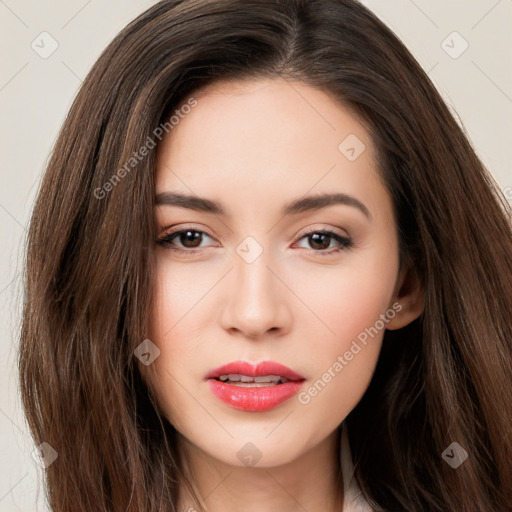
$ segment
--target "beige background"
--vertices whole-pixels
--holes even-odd
[[[34,446],[27,432],[21,411],[16,376],[16,355],[21,295],[20,282],[23,245],[30,214],[42,171],[60,126],[83,79],[100,53],[122,27],[155,2],[139,0],[60,0],[56,1],[0,0],[0,24],[2,63],[0,72],[1,172],[0,203],[0,380],[0,512],[47,510],[40,485],[41,470],[31,455]],[[477,151],[508,197],[512,200],[512,78],[511,74],[512,24],[512,0],[365,0],[366,4],[401,38],[430,76],[465,128]],[[45,59],[38,52],[51,50],[53,44],[59,47]]]

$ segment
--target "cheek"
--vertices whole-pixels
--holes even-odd
[[[398,257],[391,242],[384,251],[381,245],[379,251],[368,250],[345,268],[336,269],[328,278],[318,274],[314,280],[317,286],[308,289],[308,304],[321,318],[323,326],[316,336],[307,336],[301,337],[307,345],[302,348],[307,353],[311,366],[316,371],[310,377],[310,385],[299,398],[300,402],[321,414],[321,411],[336,410],[336,421],[341,421],[357,404],[366,390],[372,378],[379,356],[386,325],[395,315],[395,310],[391,306],[398,269]]]
[[[379,357],[385,326],[382,315],[386,318],[389,294],[386,287],[379,286],[367,287],[358,286],[350,287],[350,282],[345,281],[344,286],[333,290],[338,299],[323,309],[322,318],[334,333],[324,330],[323,334],[317,338],[309,337],[309,346],[302,348],[307,355],[310,367],[314,369],[309,376],[307,386],[298,396],[298,400],[310,417],[323,418],[324,426],[327,430],[335,428],[355,407],[366,391],[370,383]]]
[[[184,264],[170,259],[172,258],[164,253],[159,255],[155,270],[155,280],[153,292],[153,307],[151,312],[150,329],[155,337],[162,340],[171,334],[179,322],[190,321],[187,317],[198,305],[204,298],[206,292],[214,287],[219,278],[215,272],[198,263]]]
[[[389,296],[387,288],[374,285],[367,287],[355,282],[353,287],[349,280],[345,280],[342,286],[332,288],[332,296],[337,298],[326,303],[321,310],[321,318],[328,329],[324,329],[321,335],[304,337],[309,346],[303,348],[315,370],[315,374],[311,376],[314,381],[321,381],[317,386],[321,391],[325,387],[329,387],[331,391],[324,396],[327,401],[344,397],[343,402],[350,406],[353,398],[358,400],[368,385],[378,359],[385,327],[381,315],[386,315]],[[315,302],[315,297],[311,297],[311,303]]]
[[[181,370],[185,367],[193,372],[200,360],[200,355],[204,353],[205,334],[212,331],[213,324],[218,316],[218,308],[214,307],[212,301],[218,289],[222,287],[222,279],[223,271],[214,265],[203,262],[184,263],[173,260],[163,253],[156,266],[155,279],[149,325],[149,336],[160,349],[162,355],[155,361],[164,366],[170,371],[174,368]]]
[[[331,301],[326,303],[323,315],[331,330],[328,337],[335,342],[337,350],[348,350],[352,340],[359,338],[363,339],[365,335],[359,336],[376,324],[389,307],[390,302],[392,298],[393,284],[387,277],[381,274],[375,275],[373,280],[369,274],[359,275],[355,273],[347,276],[336,286],[332,287],[330,295]],[[378,325],[382,331],[381,321]]]
[[[208,285],[207,278],[203,273],[200,280],[197,272],[195,276],[174,262],[169,264],[164,256],[156,265],[155,278],[148,330],[148,338],[160,349],[160,354],[150,366],[142,368],[147,382],[153,390],[161,407],[170,419],[173,415],[168,402],[172,402],[174,410],[184,406],[180,402],[183,393],[178,392],[183,378],[179,369],[193,369],[197,367],[200,339],[200,317],[196,314],[205,291],[215,284]],[[173,400],[169,401],[171,395]]]
[[[308,299],[304,302],[322,322],[314,322],[320,326],[318,336],[311,340],[313,346],[309,347],[310,353],[320,356],[327,353],[331,358],[334,353],[349,350],[352,341],[360,336],[363,340],[365,331],[374,326],[388,310],[393,297],[398,271],[398,255],[393,241],[383,242],[349,255],[339,265],[329,268],[307,269],[302,270],[303,275],[308,275],[308,279],[297,280],[297,294]],[[384,332],[383,327],[379,321],[378,330]],[[295,275],[301,274],[301,269],[296,269]],[[318,349],[319,345],[324,349],[319,353]],[[301,326],[305,333],[308,327]]]

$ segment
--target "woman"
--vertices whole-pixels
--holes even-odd
[[[512,502],[512,432],[510,423],[512,367],[512,239],[510,209],[423,70],[395,36],[372,13],[354,0],[255,0],[175,1],[163,0],[130,23],[105,50],[85,80],[65,122],[48,165],[32,216],[27,251],[26,290],[19,363],[23,403],[36,443],[59,454],[46,469],[49,502],[53,511],[261,510],[506,511]]]

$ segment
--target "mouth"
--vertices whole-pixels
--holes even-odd
[[[279,385],[291,381],[295,382],[306,380],[303,376],[289,368],[279,363],[271,361],[264,361],[255,365],[245,361],[235,361],[213,369],[206,375],[205,380],[213,379],[239,386],[250,385]]]
[[[270,375],[257,377],[252,377],[240,374],[228,374],[215,378],[217,381],[241,387],[264,387],[273,386],[289,382],[288,378],[274,375]]]
[[[211,370],[205,377],[209,384],[210,390],[222,401],[233,408],[250,412],[263,412],[276,407],[298,393],[305,379],[302,375],[281,364],[270,361],[265,361],[256,365],[242,361],[236,361]]]

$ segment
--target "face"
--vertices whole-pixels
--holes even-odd
[[[373,146],[368,133],[353,115],[326,93],[300,83],[268,79],[212,86],[193,96],[197,102],[162,141],[158,151],[155,191],[159,202],[155,209],[159,242],[155,244],[155,278],[149,336],[161,353],[148,368],[160,408],[190,447],[215,460],[235,466],[245,464],[239,453],[250,441],[258,450],[261,466],[271,467],[291,462],[329,437],[360,400],[369,384],[376,365],[387,321],[398,315],[399,264],[397,230],[390,196],[379,177]],[[211,370],[236,360],[254,364],[271,360],[292,370],[304,380],[247,387],[206,379]],[[301,203],[292,209],[294,202],[326,194],[338,194],[339,202]],[[179,201],[171,193],[197,197],[214,202],[220,208],[214,212],[203,203]],[[265,374],[280,373],[279,368],[268,368]],[[216,393],[225,390],[224,400]]]

